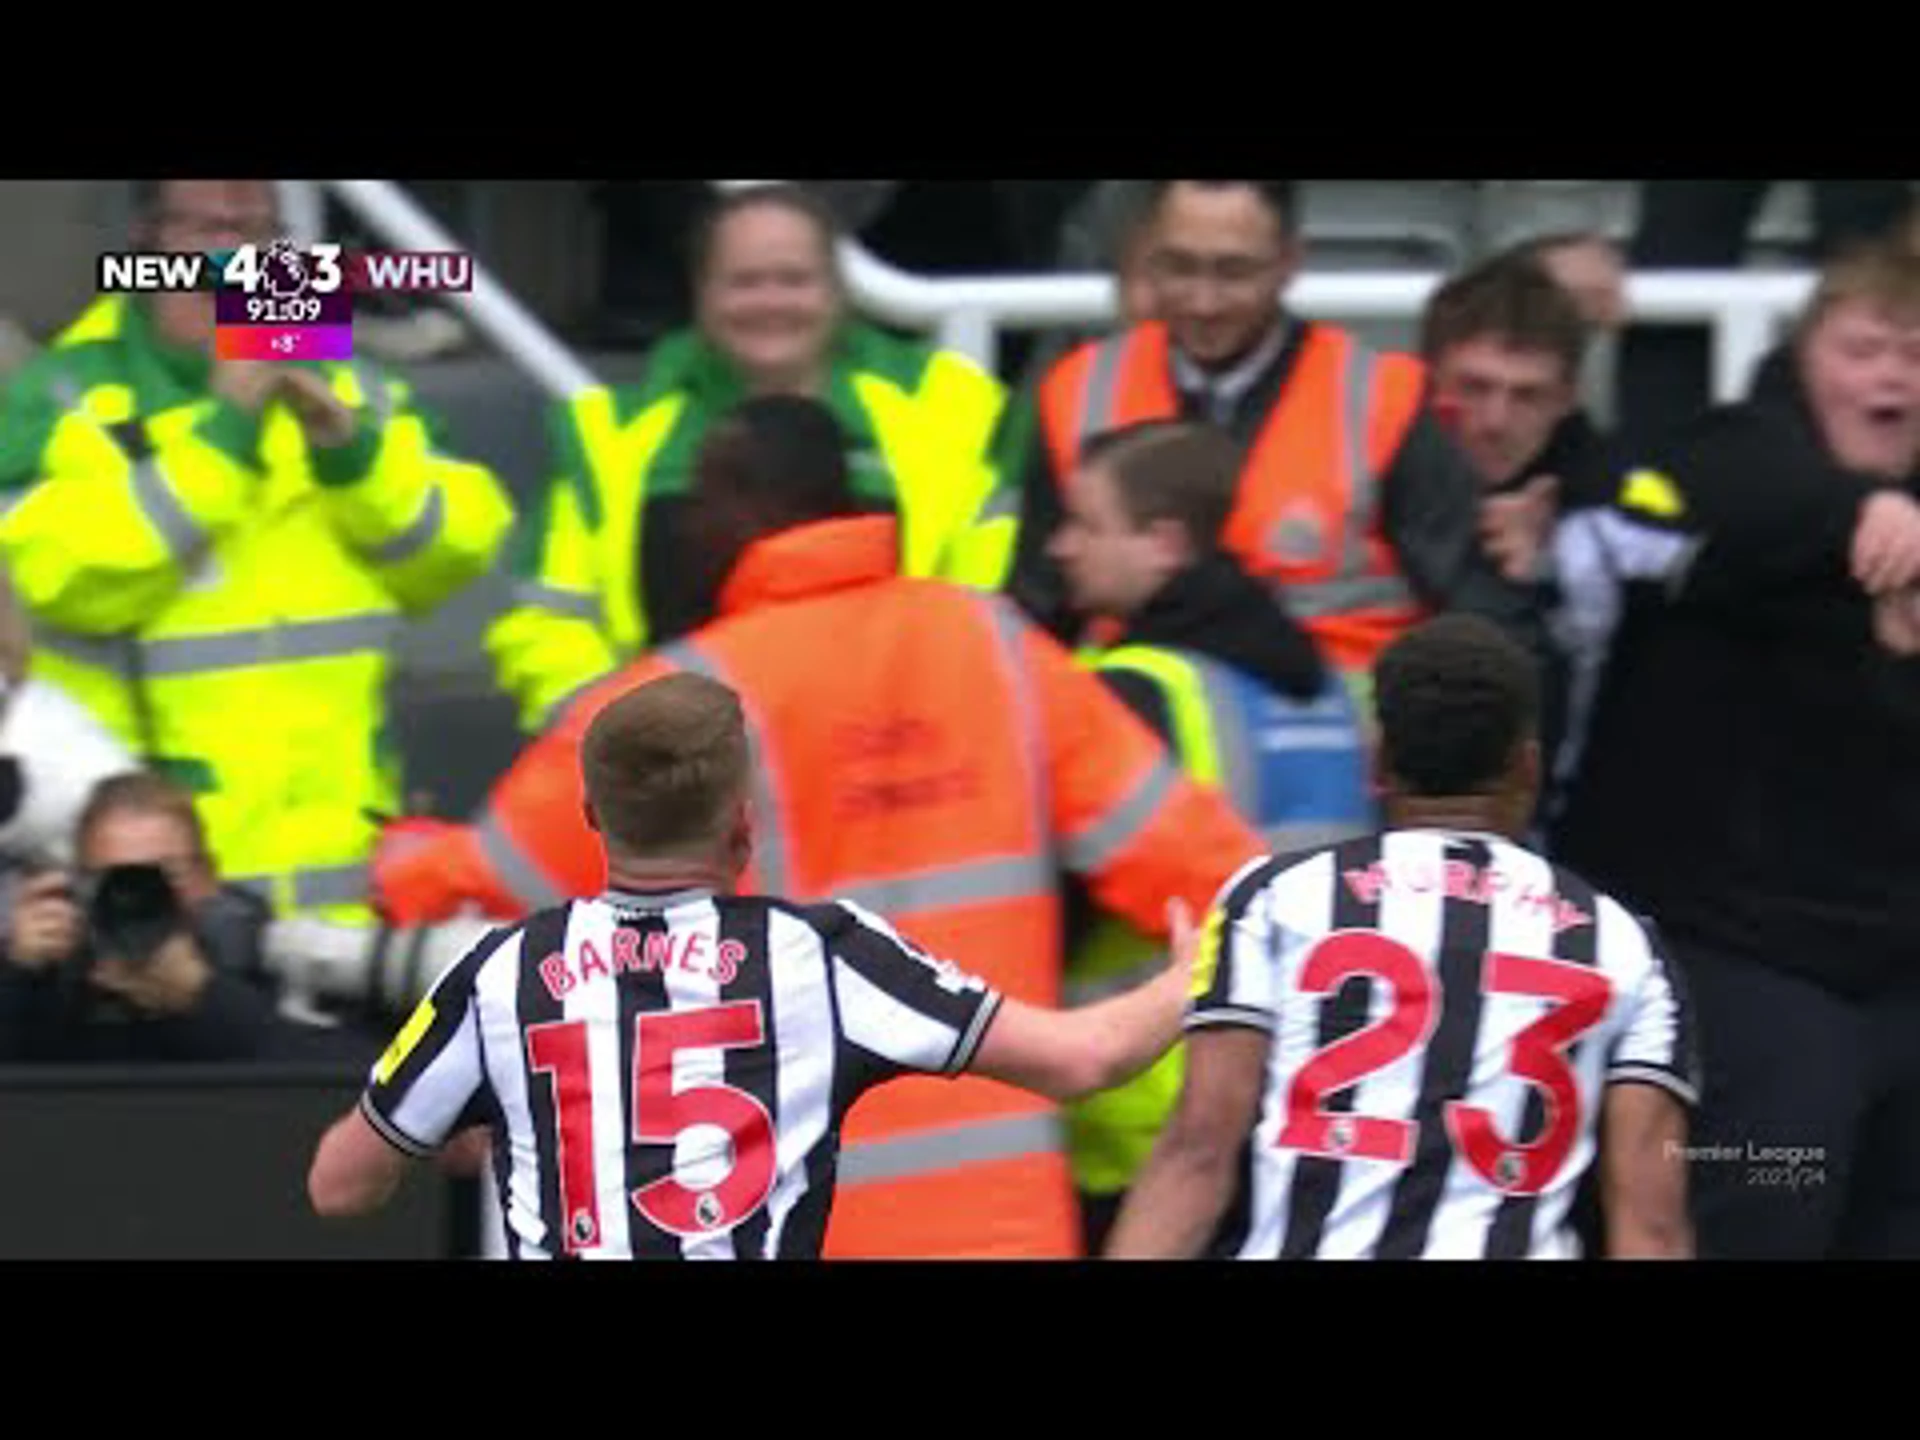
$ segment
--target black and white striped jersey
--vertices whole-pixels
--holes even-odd
[[[957,1075],[969,1066],[1001,999],[989,986],[920,951],[877,916],[848,901],[809,906],[692,891],[660,897],[614,893],[537,913],[520,926],[494,931],[440,980],[375,1067],[361,1105],[373,1127],[406,1153],[428,1153],[468,1123],[493,1125],[495,1174],[512,1255],[524,1258],[808,1258],[819,1254],[832,1198],[842,1118],[862,1092],[899,1073]]]
[[[1349,842],[1300,861],[1255,861],[1227,883],[1203,933],[1187,1027],[1251,1025],[1272,1035],[1259,1115],[1239,1160],[1239,1186],[1209,1253],[1230,1258],[1574,1258],[1578,1247],[1567,1221],[1577,1182],[1593,1160],[1604,1087],[1619,1082],[1651,1082],[1694,1105],[1698,1086],[1693,1020],[1682,980],[1647,927],[1608,895],[1524,848],[1491,835],[1408,829]]]

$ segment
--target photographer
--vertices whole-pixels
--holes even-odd
[[[76,827],[77,876],[52,868],[20,869],[0,879],[0,1062],[301,1060],[370,1063],[375,1045],[351,1032],[310,1028],[281,1018],[260,959],[260,939],[269,917],[266,905],[248,892],[219,884],[190,798],[160,777],[139,773],[113,777],[96,788]]]

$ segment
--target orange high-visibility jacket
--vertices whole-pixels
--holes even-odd
[[[895,520],[866,516],[802,526],[750,546],[724,588],[719,621],[646,657],[585,693],[496,785],[476,826],[453,829],[426,870],[443,890],[426,911],[475,900],[503,918],[602,887],[605,857],[583,820],[578,744],[598,709],[645,680],[678,668],[715,676],[741,694],[754,750],[755,855],[742,889],[807,901],[846,896],[874,908],[919,943],[1026,1003],[1058,1006],[1063,962],[1061,868],[1084,876],[1096,901],[1150,933],[1164,934],[1166,899],[1178,894],[1198,913],[1239,866],[1265,849],[1217,792],[1187,782],[1148,728],[1001,597],[897,574]],[[954,1080],[914,1077],[876,1088],[851,1111],[826,1253],[830,1257],[1068,1258],[1078,1254],[1078,1228],[1056,1106],[978,1076]]]
[[[1384,533],[1380,481],[1417,416],[1426,376],[1423,364],[1413,356],[1369,352],[1344,330],[1318,322],[1296,322],[1307,326],[1297,360],[1247,456],[1223,543],[1252,573],[1281,587],[1288,611],[1308,627],[1335,664],[1346,670],[1367,670],[1389,642],[1424,614]],[[1087,438],[1133,422],[1179,417],[1167,327],[1156,321],[1083,346],[1060,361],[1041,384],[1038,407],[1054,473],[1064,485]]]

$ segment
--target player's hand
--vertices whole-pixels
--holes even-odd
[[[324,375],[308,369],[286,368],[278,376],[279,395],[292,411],[310,443],[321,448],[335,448],[351,441],[356,433],[357,418],[353,410],[343,403],[333,391]]]
[[[193,1011],[212,976],[212,967],[196,942],[187,934],[176,934],[162,943],[144,965],[133,965],[122,957],[108,953],[94,967],[89,978],[98,988],[126,999],[138,1009],[151,1014],[180,1015]]]
[[[78,949],[85,921],[74,899],[69,878],[62,872],[50,871],[26,879],[15,896],[7,939],[7,960],[28,971],[41,971],[70,957]]]
[[[1920,583],[1920,506],[1910,497],[1897,491],[1879,490],[1867,498],[1861,506],[1853,538],[1851,558],[1853,576],[1871,595],[1879,596]]]
[[[1479,530],[1484,550],[1508,581],[1525,584],[1535,579],[1558,509],[1559,480],[1553,477],[1539,477],[1517,492],[1492,496],[1480,501]]]
[[[249,413],[257,414],[281,383],[281,373],[270,362],[247,360],[224,360],[215,362],[210,380],[214,392],[235,406]]]
[[[1910,588],[1881,596],[1874,605],[1873,624],[1876,639],[1883,648],[1900,657],[1909,658],[1920,654],[1920,589]]]

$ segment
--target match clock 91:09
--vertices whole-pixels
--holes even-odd
[[[262,249],[248,243],[218,258],[220,282],[216,299],[216,321],[222,325],[306,326],[350,323],[352,297],[345,286],[338,244],[316,244],[303,250],[282,239]]]

